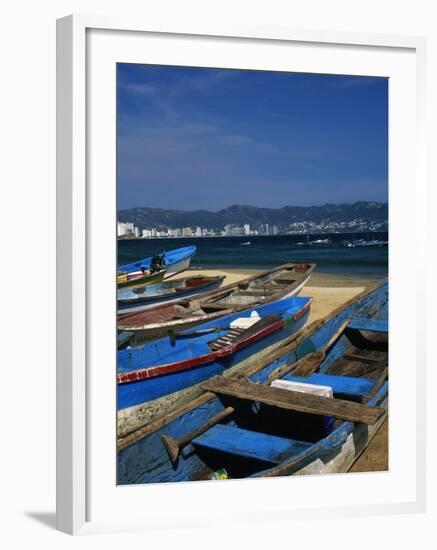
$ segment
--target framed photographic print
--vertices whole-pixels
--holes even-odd
[[[421,299],[416,267],[424,264],[417,238],[422,224],[415,207],[424,196],[421,154],[423,41],[418,38],[261,29],[186,29],[154,28],[130,22],[73,16],[58,21],[58,478],[58,528],[72,534],[112,529],[149,528],[171,525],[212,525],[226,517],[238,522],[249,517],[316,517],[328,513],[379,513],[423,509],[425,492],[424,437],[421,426],[424,380],[423,334],[420,328]]]

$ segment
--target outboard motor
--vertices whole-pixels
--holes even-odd
[[[151,271],[152,273],[160,271],[164,266],[164,255],[162,254],[158,254],[154,256],[153,257],[151,261]]]

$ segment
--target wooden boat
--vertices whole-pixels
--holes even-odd
[[[203,393],[133,432],[118,439],[118,484],[184,481],[207,479],[215,472],[222,469],[221,476],[231,478],[251,478],[292,475],[336,473],[347,471],[372,438],[386,417],[388,394],[388,362],[387,282],[365,292],[336,310],[328,317],[314,322],[293,342],[285,342],[282,347],[263,361],[255,362],[237,373],[211,378],[202,384]],[[333,398],[319,394],[322,390],[332,392]],[[283,388],[295,384],[295,391]]]
[[[151,270],[155,262],[159,262],[166,271],[164,277],[166,279],[173,276],[178,273],[188,269],[192,258],[197,250],[196,246],[189,246],[187,247],[183,247],[150,257],[131,263],[119,266],[118,271],[130,274],[135,273],[140,274],[144,270]]]
[[[143,287],[147,285],[156,284],[163,280],[167,269],[161,269],[157,271],[152,271],[146,270],[139,272],[128,273],[119,271],[117,274],[117,288],[120,289],[136,287],[141,286]]]
[[[226,370],[250,358],[254,360],[283,339],[295,333],[303,327],[308,317],[311,298],[288,298],[287,299],[235,313],[188,330],[150,343],[141,348],[130,348],[118,352],[117,373],[117,408],[121,409],[147,403],[193,386],[216,374],[221,374]]]
[[[316,265],[311,263],[289,263],[253,276],[206,294],[198,295],[194,299],[176,301],[127,315],[120,312],[117,323],[119,331],[128,331],[133,333],[129,342],[130,346],[141,345],[148,341],[165,336],[172,330],[183,330],[241,310],[297,295],[308,281]]]
[[[123,289],[118,291],[118,312],[127,313],[152,308],[157,305],[164,303],[168,304],[184,298],[184,299],[218,288],[222,283],[226,276],[188,276],[182,278],[170,280],[157,285],[149,285],[142,287],[137,287],[130,289]]]

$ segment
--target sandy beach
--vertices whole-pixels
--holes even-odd
[[[367,287],[379,280],[375,278],[363,278],[327,273],[314,273],[300,295],[309,296],[313,298],[309,323],[328,314],[339,306],[360,293]],[[363,472],[388,470],[388,418],[376,434],[367,448],[352,466],[350,472]],[[227,270],[190,270],[189,273],[193,275],[204,275],[208,276],[225,275],[224,285],[231,284],[261,271],[258,270],[225,269]],[[176,277],[187,276],[186,272]]]

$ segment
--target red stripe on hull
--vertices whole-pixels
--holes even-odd
[[[310,310],[312,299],[310,299],[308,303],[292,317],[296,321],[300,319],[302,317]]]
[[[258,332],[239,342],[214,352],[193,358],[169,364],[141,369],[126,373],[121,373],[117,375],[117,383],[121,384],[143,380],[149,378],[181,371],[204,365],[212,362],[216,360],[233,354],[237,351],[267,336],[272,333],[282,329],[285,324],[284,320],[280,320]]]

